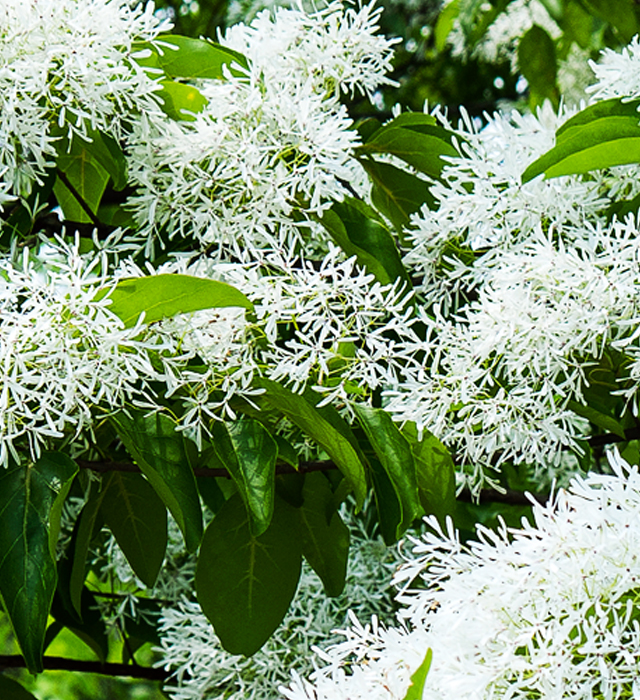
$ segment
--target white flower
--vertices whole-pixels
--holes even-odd
[[[524,522],[522,529],[479,530],[479,541],[462,545],[452,528],[443,533],[434,517],[428,522],[435,532],[413,541],[413,552],[394,579],[401,588],[398,600],[403,606],[398,615],[408,629],[376,631],[354,622],[345,642],[321,654],[326,665],[314,672],[306,683],[297,678],[284,695],[290,700],[333,700],[362,698],[403,699],[410,677],[430,647],[434,656],[423,693],[424,700],[469,700],[548,698],[635,697],[638,691],[640,631],[637,620],[638,586],[640,579],[640,473],[613,453],[609,458],[614,475],[593,475],[573,481],[568,491],[560,491],[549,506],[534,505],[535,526]],[[403,675],[397,686],[384,688],[386,677],[396,669]],[[404,653],[405,669],[397,663]],[[421,585],[415,589],[416,577],[421,576]]]
[[[603,51],[598,62],[590,61],[589,64],[596,78],[596,82],[588,88],[587,92],[592,93],[592,102],[612,98],[622,98],[635,99],[640,97],[640,76],[638,70],[640,63],[640,41],[637,34],[627,46],[618,52],[608,48]]]

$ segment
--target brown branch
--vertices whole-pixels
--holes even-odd
[[[136,465],[131,463],[104,461],[97,461],[75,460],[79,467],[100,473],[107,473],[113,471],[140,473],[140,468]],[[324,461],[303,461],[299,463],[298,470],[288,463],[278,463],[276,467],[276,474],[304,473],[316,471],[326,471],[338,469],[334,462],[326,460]],[[196,468],[193,470],[195,477],[221,477],[230,478],[229,472],[223,468]]]
[[[169,678],[170,673],[161,668],[137,666],[121,663],[102,663],[95,661],[79,660],[53,656],[43,656],[43,665],[45,670],[54,670],[77,671],[87,673],[95,673],[114,677],[118,676],[136,678],[155,681],[164,681]],[[0,655],[0,669],[13,668],[26,668],[26,663],[22,655]]]

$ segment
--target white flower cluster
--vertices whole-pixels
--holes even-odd
[[[637,291],[640,275],[638,223],[633,219],[607,221],[606,210],[613,197],[633,197],[638,191],[638,166],[628,166],[589,178],[568,177],[522,183],[522,174],[529,164],[553,145],[553,132],[569,114],[557,118],[545,109],[537,115],[495,115],[480,133],[468,122],[458,130],[462,154],[445,165],[442,180],[431,187],[439,207],[422,210],[409,234],[415,246],[404,256],[407,267],[422,274],[417,290],[423,305],[419,312],[427,334],[418,345],[399,343],[407,362],[399,383],[386,389],[386,408],[400,421],[410,420],[434,433],[457,452],[461,462],[469,465],[471,486],[478,488],[494,467],[507,458],[541,467],[560,463],[563,448],[579,449],[575,441],[587,435],[588,424],[568,407],[571,401],[582,402],[591,371],[608,347],[625,352],[631,376],[618,389],[631,398],[638,389],[638,354],[637,331],[640,321]]]
[[[373,539],[365,532],[361,518],[347,517],[352,539],[345,591],[338,598],[330,599],[323,593],[321,581],[308,566],[304,565],[297,593],[283,622],[261,650],[249,658],[234,656],[224,651],[210,624],[197,604],[185,598],[178,605],[164,608],[160,618],[160,629],[162,665],[172,672],[172,679],[165,687],[165,692],[174,700],[270,700],[277,696],[277,686],[288,681],[292,666],[304,675],[312,671],[312,646],[331,642],[334,628],[345,624],[348,606],[363,618],[375,613],[389,623],[393,616],[393,599],[387,583],[400,561],[397,551],[384,545],[380,539]]]
[[[311,15],[295,8],[261,12],[249,26],[242,24],[231,27],[221,39],[223,45],[247,56],[248,70],[235,65],[222,80],[199,80],[197,86],[208,102],[193,122],[143,117],[130,137],[130,169],[138,190],[131,202],[139,226],[150,233],[170,225],[170,234],[193,234],[206,244],[252,244],[275,247],[283,233],[297,239],[296,211],[320,214],[335,199],[341,200],[351,187],[362,192],[365,175],[351,155],[358,138],[352,122],[338,98],[341,93],[371,93],[379,85],[390,81],[384,75],[389,69],[393,42],[375,33],[378,14],[371,3],[356,10],[336,2]]]
[[[356,624],[344,632],[346,641],[321,653],[326,665],[313,673],[308,681],[297,678],[283,692],[287,700],[403,700],[412,675],[430,647],[434,656],[423,692],[423,700],[565,698],[628,698],[640,695],[640,628],[637,611],[640,581],[640,474],[614,453],[609,458],[614,475],[593,475],[573,481],[568,491],[560,491],[549,506],[534,505],[535,526],[524,522],[522,529],[479,530],[480,541],[462,545],[454,531],[442,532],[434,518],[429,522],[436,532],[413,540],[413,554],[394,579],[401,588],[399,619],[405,626],[396,629]]]
[[[3,0],[0,16],[0,179],[3,198],[9,195],[23,196],[29,193],[33,182],[42,178],[44,172],[55,160],[55,141],[61,137],[87,134],[88,130],[98,129],[117,138],[122,136],[123,117],[132,111],[157,109],[152,93],[159,87],[131,58],[134,41],[151,41],[161,32],[169,29],[170,25],[159,21],[154,15],[153,4],[135,7],[127,0]]]
[[[638,74],[638,68],[640,64],[640,38],[636,35],[629,44],[619,52],[609,49],[604,50],[598,62],[590,61],[590,66],[597,80],[594,84],[586,90],[592,94],[592,101],[614,98],[636,99],[640,97],[640,78]]]

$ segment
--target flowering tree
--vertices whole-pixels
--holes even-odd
[[[0,110],[2,231],[0,341],[2,376],[0,384],[0,594],[23,658],[0,660],[42,671],[44,649],[63,627],[72,630],[96,652],[102,671],[165,678],[163,670],[106,664],[110,627],[123,635],[125,663],[145,641],[155,641],[180,680],[176,698],[198,698],[209,689],[188,684],[198,665],[173,642],[189,635],[207,645],[210,622],[220,645],[230,654],[250,656],[264,645],[286,616],[298,584],[337,597],[345,587],[350,534],[359,530],[350,513],[374,501],[376,526],[389,545],[426,513],[442,523],[454,511],[456,486],[473,494],[530,484],[540,489],[582,467],[599,466],[601,445],[620,440],[634,454],[636,434],[638,367],[637,278],[638,134],[637,40],[621,54],[607,52],[596,70],[592,105],[579,112],[546,107],[535,115],[495,115],[482,130],[469,118],[451,125],[442,110],[396,113],[386,124],[372,118],[354,125],[340,97],[367,95],[388,83],[393,41],[377,33],[378,10],[332,4],[322,10],[280,9],[229,29],[217,43],[175,35],[150,6],[135,8],[123,0],[3,0]],[[442,667],[431,633],[413,616],[420,643],[399,659],[397,684],[374,680],[383,697],[403,697],[414,674]],[[300,693],[321,693],[301,681]]]

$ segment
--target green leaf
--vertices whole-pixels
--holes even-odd
[[[427,183],[416,176],[391,164],[379,162],[372,159],[361,159],[361,164],[368,174],[372,182],[371,199],[374,206],[391,221],[399,231],[410,223],[410,216],[418,211],[427,202],[431,207],[435,201],[434,197],[429,192]]]
[[[375,132],[370,140],[355,149],[358,155],[383,154],[392,155],[404,161],[418,170],[434,178],[439,178],[445,162],[441,156],[457,156],[458,152],[452,144],[452,133],[436,125],[416,125],[410,128],[395,125],[395,119]]]
[[[390,284],[401,278],[410,284],[410,279],[401,261],[400,255],[392,235],[379,219],[377,213],[362,201],[346,197],[343,202],[336,202],[323,216],[320,221],[333,238],[348,256],[355,255],[359,263],[364,266],[381,284]]]
[[[110,295],[112,302],[109,309],[122,320],[127,328],[133,327],[143,312],[145,313],[145,323],[151,323],[181,313],[188,313],[204,309],[228,307],[238,307],[251,310],[253,306],[244,294],[232,286],[222,282],[178,274],[162,274],[138,278],[128,278],[120,281]]]
[[[305,475],[303,491],[303,506],[299,509],[301,528],[302,552],[306,560],[323,582],[326,594],[331,597],[339,596],[343,592],[346,576],[350,537],[348,529],[335,509],[333,493],[326,477],[321,472],[312,472]]]
[[[550,150],[530,165],[523,174],[522,181],[526,183],[542,173],[548,178],[585,173],[592,170],[626,164],[640,162],[640,116],[637,111],[640,101],[626,102],[616,99],[611,99],[590,106],[565,123],[557,132],[555,147]]]
[[[97,213],[100,202],[109,180],[109,173],[100,163],[92,153],[95,148],[95,144],[90,144],[79,138],[74,138],[70,150],[59,153],[57,161],[58,170],[62,171],[73,188],[75,193],[65,184],[59,174],[54,186],[54,193],[66,219],[80,223],[92,223],[92,220],[82,205],[81,200],[93,214]]]
[[[207,100],[198,89],[190,85],[173,81],[166,81],[161,81],[162,89],[156,93],[161,99],[163,103],[162,108],[165,113],[174,120],[191,121],[195,121],[196,117],[194,115],[202,111],[207,104]]]
[[[139,473],[111,472],[103,486],[105,491],[102,501],[101,511],[108,526],[136,575],[149,589],[154,585],[165,555],[167,540],[167,510],[150,484]]]
[[[177,35],[163,35],[154,40],[152,50],[158,55],[158,62],[163,71],[170,77],[188,79],[224,79],[224,66],[231,67],[234,63],[247,70],[248,66],[247,59],[240,53],[207,40]],[[141,44],[139,48],[152,48],[151,44]]]
[[[277,444],[268,431],[256,420],[246,418],[230,423],[215,422],[212,429],[213,446],[221,462],[229,472],[235,483],[248,511],[251,534],[256,537],[264,533],[268,527],[273,513],[275,490],[275,467],[278,456]]]
[[[17,682],[9,678],[3,674],[0,674],[0,697],[4,700],[38,700],[38,699]]]
[[[436,51],[440,52],[444,51],[446,47],[448,37],[453,29],[456,18],[459,16],[461,0],[453,0],[439,13],[434,30]]]
[[[427,431],[423,431],[422,439],[419,439],[418,432],[414,423],[406,423],[401,431],[410,446],[416,467],[416,471],[420,502],[425,513],[435,515],[443,525],[447,515],[453,516],[456,509],[456,495],[455,472],[453,460],[447,449],[437,438]]]
[[[584,405],[572,400],[567,403],[567,407],[576,414],[589,420],[594,425],[625,440],[626,437],[624,428],[617,419],[612,416],[602,412],[590,405]]]
[[[392,483],[386,471],[378,459],[370,456],[369,462],[371,467],[370,471],[378,518],[380,532],[386,545],[390,546],[398,541],[398,533],[402,530],[401,525],[403,514],[401,505]]]
[[[95,130],[88,129],[89,140],[82,139],[81,137],[74,137],[88,154],[106,171],[113,181],[114,189],[121,190],[128,184],[127,173],[127,162],[123,152],[117,141],[110,136]]]
[[[388,413],[382,409],[378,409],[363,405],[358,405],[353,408],[381,464],[385,470],[394,489],[401,511],[401,515],[394,538],[399,539],[406,530],[423,512],[418,493],[418,488],[415,464],[410,446]]]
[[[62,597],[59,593],[54,597],[51,613],[57,622],[68,628],[72,632],[92,650],[102,664],[106,661],[109,650],[109,643],[106,625],[99,611],[97,600],[91,591],[84,586],[82,590],[81,620],[76,619],[65,607]]]
[[[265,379],[258,379],[258,386],[264,389],[267,402],[279,410],[322,447],[336,464],[353,489],[358,507],[362,507],[367,489],[363,460],[358,450],[355,438],[350,437],[351,432],[349,427],[334,410],[333,413],[328,405],[318,410],[315,405],[321,398],[316,398],[314,403],[313,393],[306,392],[304,397],[295,393],[275,382]]]
[[[624,43],[628,43],[640,30],[635,12],[635,5],[634,0],[581,0],[589,11],[610,24],[618,30]]]
[[[203,533],[202,514],[198,489],[189,456],[187,439],[182,432],[177,429],[176,421],[165,413],[159,412],[148,414],[141,410],[128,409],[127,413],[121,411],[110,419],[122,442],[165,505],[171,512],[182,532],[187,550],[193,553],[198,548]]]
[[[422,700],[427,676],[432,662],[432,650],[428,649],[425,657],[423,661],[416,671],[411,675],[411,683],[403,700]]]
[[[546,30],[537,25],[533,25],[522,37],[518,46],[518,66],[521,73],[528,81],[530,90],[534,99],[534,105],[543,103],[545,99],[550,99],[554,107],[559,101],[559,92],[556,84],[557,74],[557,65],[555,43]]]
[[[259,537],[252,536],[247,513],[240,495],[234,495],[222,507],[205,532],[197,564],[196,577],[197,597],[204,613],[211,622],[224,648],[232,654],[252,655],[265,643],[281,622],[288,609],[298,584],[301,568],[301,550],[298,519],[296,510],[278,498],[269,528]]]
[[[17,466],[6,469],[0,477],[0,591],[6,611],[9,617],[28,669],[34,674],[42,671],[42,657],[47,621],[57,581],[55,550],[61,504],[68,492],[73,478],[77,472],[77,465],[62,453],[47,452],[32,466]]]

